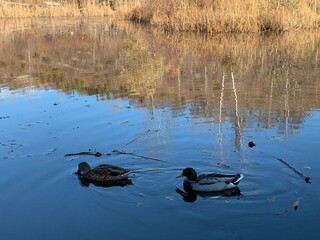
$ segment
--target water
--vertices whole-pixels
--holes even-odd
[[[255,36],[205,38],[201,36],[174,36],[129,26],[111,26],[107,20],[94,21],[88,20],[52,22],[48,20],[25,22],[6,22],[0,35],[1,45],[0,64],[0,163],[1,167],[0,188],[1,235],[5,239],[244,239],[315,239],[318,235],[320,206],[318,153],[320,124],[319,73],[317,53],[320,38],[315,35],[308,38],[296,36],[297,42],[289,41],[290,36]],[[175,188],[182,189],[182,180],[174,178],[188,165],[200,172],[244,173],[245,177],[239,185],[241,196],[224,196],[218,195],[200,196],[187,203]],[[137,171],[130,175],[133,185],[105,188],[92,185],[83,187],[74,173],[80,161],[88,161],[92,166],[107,162]],[[304,174],[312,178],[312,183],[308,184],[296,173],[275,158],[283,158]],[[99,157],[79,155],[66,158],[65,154],[96,150],[107,155]],[[111,153],[114,149],[162,160],[161,161]],[[248,141],[256,142],[256,147],[248,148]],[[297,211],[293,206],[297,200],[299,204]]]

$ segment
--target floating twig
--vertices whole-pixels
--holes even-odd
[[[104,154],[100,152],[87,152],[69,153],[65,154],[66,157],[73,156],[85,155],[89,155],[99,157],[103,155],[113,155],[111,154],[113,153],[120,154],[130,155],[136,157],[151,160],[162,162],[169,162],[167,161],[156,158],[149,157],[133,153],[129,152],[122,151],[118,150],[114,150],[110,153],[108,153]]]
[[[69,153],[64,155],[66,156],[70,156],[85,155],[92,155],[98,157],[102,156],[103,154],[99,152],[80,152],[78,153]]]
[[[113,150],[112,152],[120,154],[130,155],[132,156],[141,158],[151,160],[162,162],[169,162],[167,161],[155,158],[143,156],[143,155],[136,154],[134,153],[126,152],[118,150]]]
[[[147,130],[147,131],[137,136],[133,139],[123,146],[124,147],[125,147],[133,142],[147,133],[151,131],[149,130]]]
[[[159,171],[163,169],[161,168],[137,168],[139,169],[134,169],[129,172],[134,173],[139,173],[148,172]]]
[[[294,167],[294,166],[283,159],[282,158],[274,157],[278,160],[284,164],[289,168],[296,173],[301,177],[303,178],[306,183],[311,183],[311,178],[307,176],[306,176],[301,172]]]
[[[286,208],[285,210],[283,210],[279,212],[276,213],[276,215],[283,215],[289,212],[288,211]]]

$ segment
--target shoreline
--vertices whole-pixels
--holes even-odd
[[[21,0],[25,2],[12,2],[0,0],[0,19],[48,18],[97,17],[111,17],[115,20],[124,20],[137,23],[168,32],[194,32],[210,34],[227,33],[277,33],[306,30],[316,30],[320,29],[320,2],[314,1],[299,1],[298,3],[293,1],[244,0],[240,2],[236,1],[220,0],[213,1],[205,0],[153,0],[155,1],[137,0],[128,1],[120,0],[91,1],[83,0],[66,0],[63,2],[44,1],[36,0],[32,1],[28,0]],[[110,5],[111,2],[116,5]]]

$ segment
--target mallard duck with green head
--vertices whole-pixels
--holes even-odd
[[[82,162],[78,165],[78,169],[76,173],[79,177],[80,180],[84,181],[93,182],[104,183],[113,182],[111,183],[122,182],[128,179],[128,175],[130,172],[130,170],[126,169],[116,166],[108,164],[102,164],[92,168],[90,166],[87,162]]]
[[[184,169],[182,173],[177,176],[177,178],[186,177],[183,183],[184,190],[188,192],[192,191],[201,192],[210,192],[223,191],[229,189],[236,188],[238,184],[244,176],[243,174],[224,174],[214,173],[197,175],[196,171],[192,168],[189,167]]]

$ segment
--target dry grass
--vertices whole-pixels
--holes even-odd
[[[96,0],[92,1],[88,0],[80,0],[80,8],[79,5],[78,0],[55,0],[57,1],[49,0],[0,0],[0,18],[15,18],[38,17],[66,17],[89,16],[113,16],[116,12],[118,17],[122,17],[127,14],[131,10],[133,6],[139,6],[139,0],[117,0],[113,1],[110,5],[108,0]]]
[[[105,6],[97,6],[89,2],[84,5],[82,11],[79,10],[76,4],[70,3],[63,4],[59,6],[51,6],[34,4],[12,4],[0,2],[0,16],[7,18],[15,18],[38,17],[64,17],[87,16],[103,16],[108,15],[112,12],[110,8]]]
[[[97,0],[93,1],[87,0],[81,0],[81,11],[76,0],[56,0],[57,2],[50,0],[48,2],[61,4],[58,6],[50,6],[45,4],[45,0],[18,0],[14,3],[9,0],[0,0],[0,16],[7,18],[38,17],[59,17],[82,16],[113,16],[117,19],[126,19],[142,23],[149,24],[163,30],[177,32],[195,32],[218,33],[254,33],[267,31],[278,32],[306,29],[318,29],[320,26],[320,1],[316,0],[244,0],[240,1],[236,0],[124,0],[113,0],[112,3],[107,0]]]
[[[298,29],[315,29],[320,27],[320,2],[315,0],[303,0],[299,1],[291,0],[244,0],[240,1],[234,0],[217,0],[213,1],[207,0],[155,0],[153,1],[145,1],[145,3],[133,9],[127,16],[127,18],[136,21],[150,24],[165,30],[172,31],[191,31],[196,32],[219,33],[226,32],[230,33],[239,32],[258,32],[269,31],[280,32]]]

